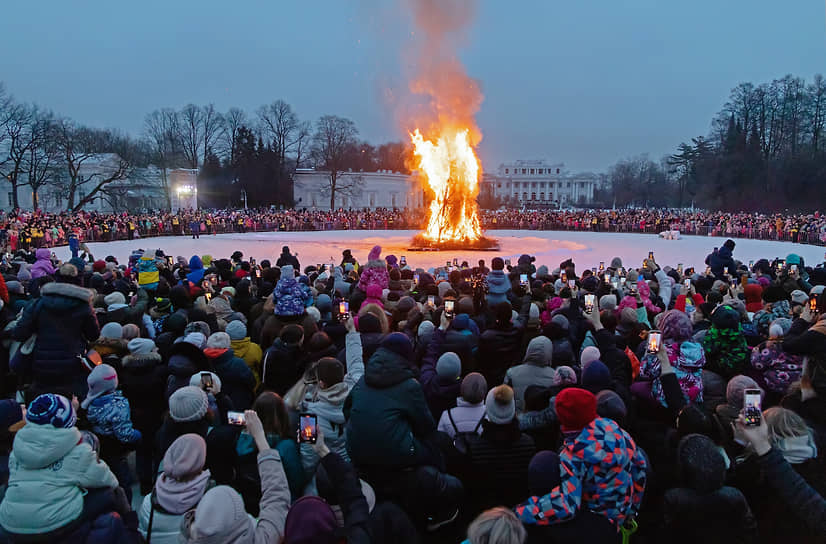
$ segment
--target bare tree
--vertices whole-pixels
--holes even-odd
[[[209,104],[201,108],[201,115],[203,142],[202,155],[203,159],[201,164],[206,164],[208,155],[213,152],[216,145],[220,140],[225,129],[224,119],[222,115],[215,110],[214,104]]]
[[[203,113],[201,109],[193,104],[188,104],[180,112],[180,119],[178,127],[178,137],[181,148],[188,167],[194,169],[198,169],[201,145],[204,140],[203,133]]]
[[[171,209],[171,196],[168,177],[168,170],[180,164],[182,154],[179,142],[179,120],[178,113],[169,107],[161,110],[156,110],[146,116],[144,123],[144,133],[149,142],[152,155],[152,161],[160,168],[162,186],[166,201],[167,209]]]
[[[826,127],[826,79],[820,74],[815,74],[813,83],[808,86],[808,104],[810,124],[809,129],[811,141],[812,155],[816,157],[819,155],[823,134]]]
[[[295,146],[295,168],[297,169],[301,167],[302,161],[307,153],[307,148],[311,144],[312,130],[309,120],[299,123],[296,131]]]
[[[67,120],[60,120],[55,123],[56,140],[66,171],[66,178],[61,182],[67,197],[67,210],[74,212],[82,209],[84,205],[93,201],[100,192],[113,182],[127,179],[131,173],[137,147],[128,137],[106,130],[97,130],[79,126]]]
[[[358,130],[352,120],[332,115],[324,115],[317,122],[312,144],[312,154],[318,167],[328,171],[328,179],[329,185],[325,188],[325,192],[329,191],[331,210],[335,208],[336,193],[351,194],[361,186],[362,178],[358,175],[347,175],[344,170],[350,148],[357,143]]]
[[[4,117],[3,135],[0,141],[2,153],[0,155],[0,175],[7,179],[11,187],[13,209],[19,207],[18,188],[24,183],[25,161],[30,148],[33,144],[31,131],[33,114],[33,108],[23,104],[9,103],[7,112]]]
[[[27,174],[25,184],[32,190],[32,206],[36,211],[40,206],[39,196],[41,188],[52,184],[59,174],[61,155],[57,142],[54,118],[53,113],[34,110],[30,130],[32,142],[25,160],[25,169]]]

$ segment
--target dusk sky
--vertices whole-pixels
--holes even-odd
[[[826,73],[826,18],[823,1],[785,3],[766,0],[627,1],[479,0],[475,18],[458,51],[470,76],[479,80],[485,98],[477,119],[485,138],[479,146],[484,168],[493,171],[502,160],[543,158],[566,163],[572,170],[603,170],[620,158],[645,153],[657,159],[693,136],[708,134],[711,119],[726,101],[730,89],[741,81],[764,82],[792,73],[810,81],[815,72]],[[406,138],[391,97],[406,94],[408,67],[404,55],[416,41],[403,0],[330,0],[229,2],[213,0],[110,2],[81,0],[77,2],[5,2],[0,19],[0,79],[19,100],[31,101],[89,125],[120,128],[138,136],[145,115],[153,109],[213,102],[221,112],[235,105],[251,113],[260,105],[281,98],[291,104],[302,119],[314,120],[327,112],[351,118],[371,144]]]

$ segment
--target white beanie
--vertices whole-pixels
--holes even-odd
[[[208,408],[208,399],[206,393],[199,388],[190,385],[177,390],[169,397],[169,408],[172,419],[177,422],[188,422],[197,421],[203,418],[207,412]]]
[[[223,332],[216,332],[209,336],[207,340],[207,348],[228,349],[231,345],[231,341],[230,337],[227,333]]]

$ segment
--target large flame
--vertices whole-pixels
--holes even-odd
[[[449,241],[475,241],[481,239],[481,229],[477,211],[476,197],[479,191],[479,179],[480,167],[479,162],[469,140],[469,129],[445,129],[434,141],[424,139],[418,128],[410,134],[414,147],[414,153],[418,160],[418,170],[425,177],[434,197],[430,204],[428,224],[423,236],[427,240],[437,243]]]

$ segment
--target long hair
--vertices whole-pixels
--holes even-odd
[[[388,334],[390,331],[390,325],[387,316],[379,305],[372,303],[361,307],[359,311],[359,316],[369,313],[378,319],[381,326],[381,330],[383,334]]]
[[[497,507],[482,512],[468,527],[468,539],[471,544],[521,544],[525,541],[527,534],[522,524],[511,510],[503,507]]]
[[[252,407],[256,412],[261,420],[264,431],[278,434],[280,437],[285,438],[289,436],[289,420],[285,404],[281,397],[277,394],[271,391],[267,391],[260,394],[256,399]]]
[[[810,435],[810,430],[803,418],[793,411],[782,407],[772,407],[764,411],[763,416],[769,429],[769,435],[771,443],[775,443],[785,438],[789,438]]]

